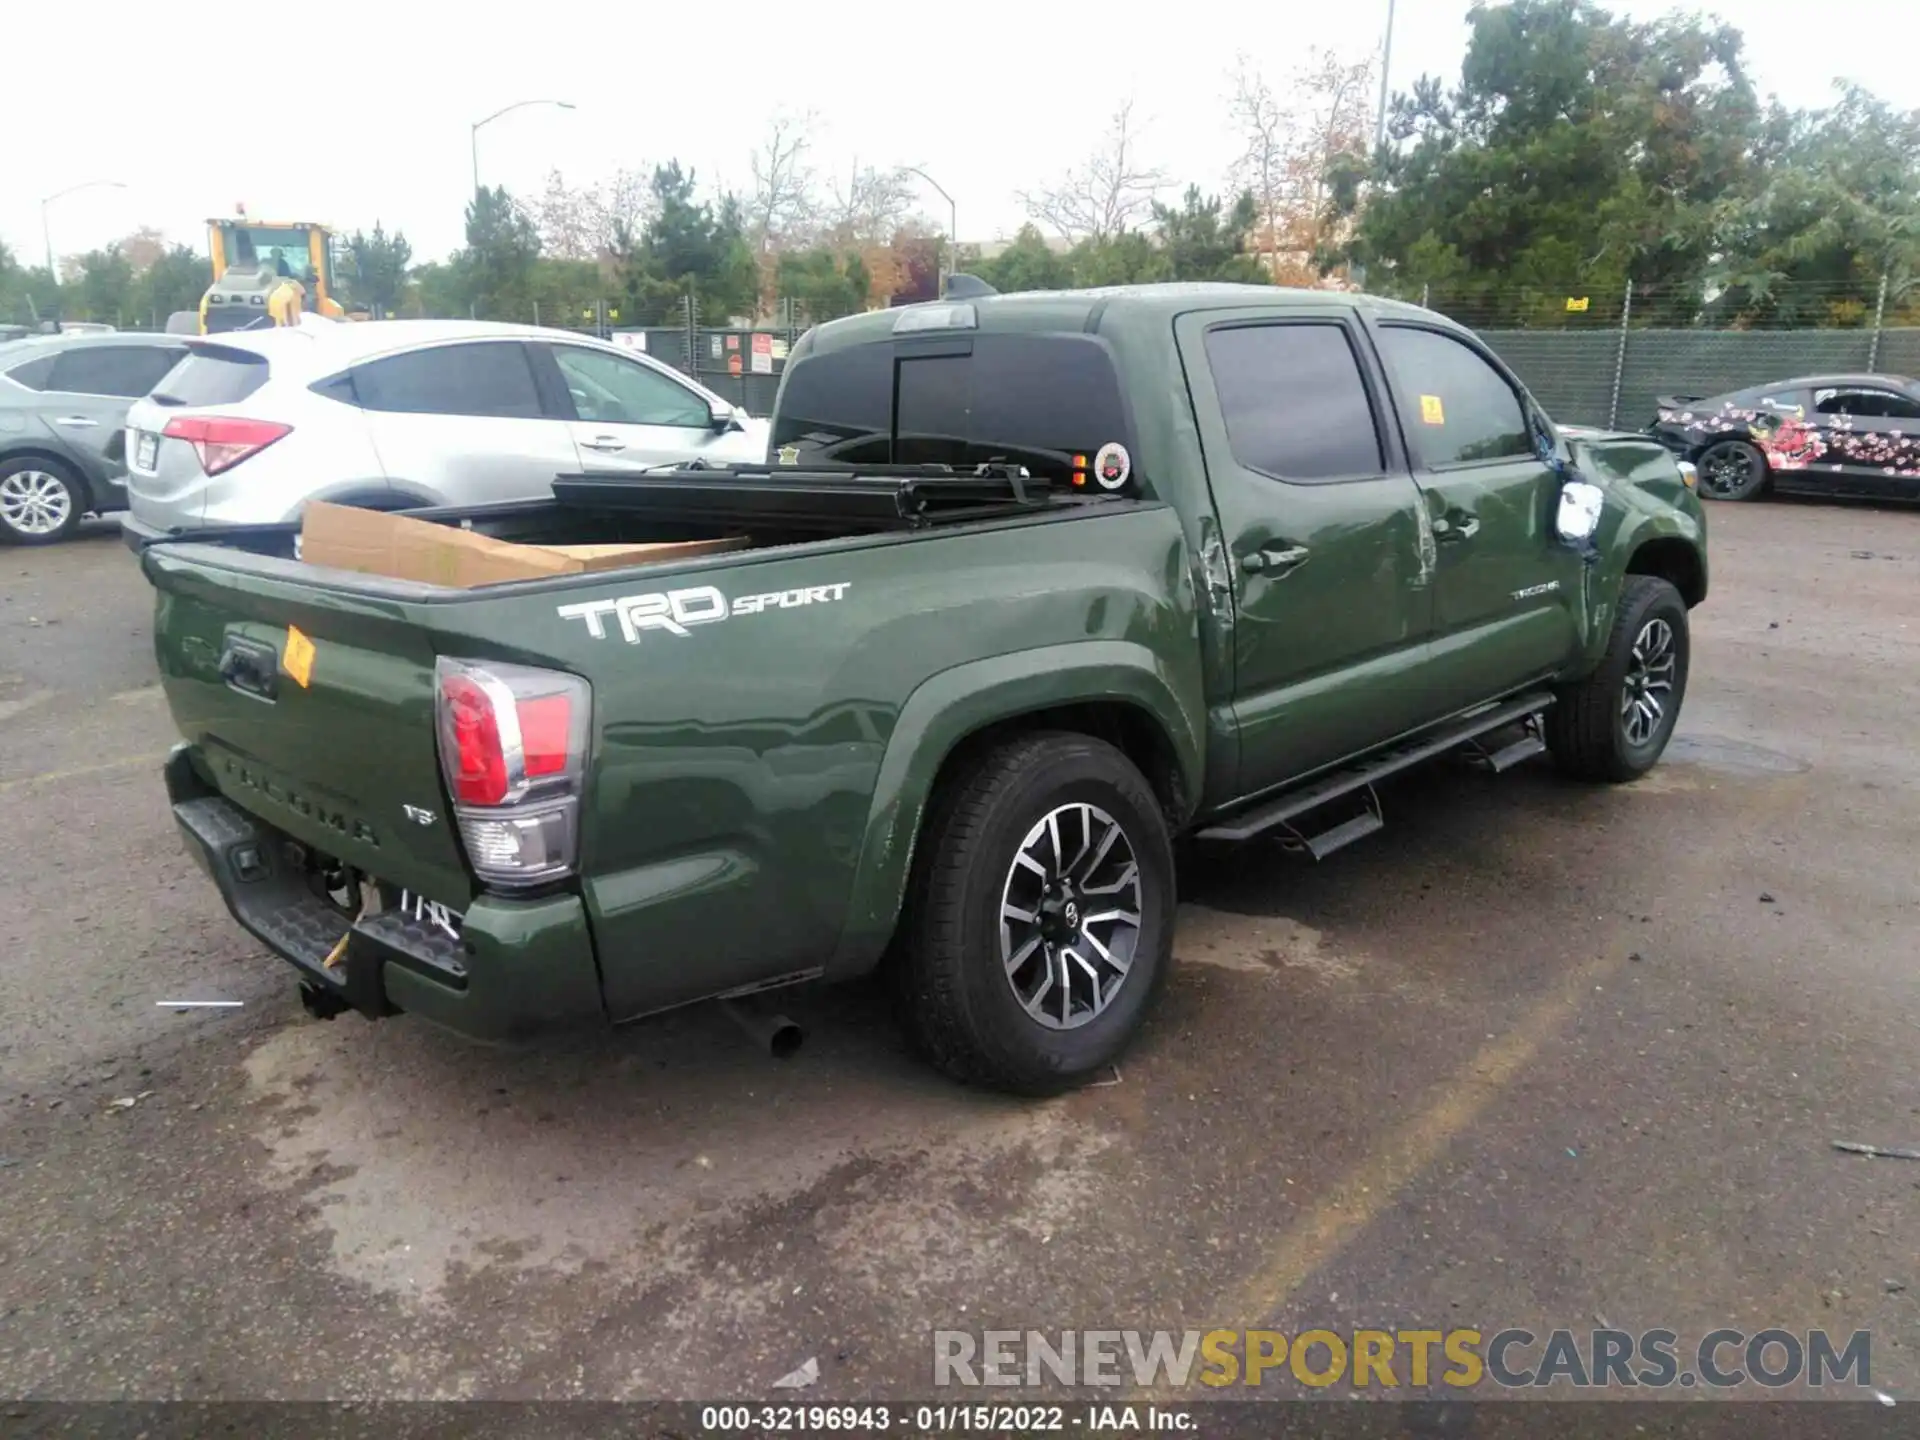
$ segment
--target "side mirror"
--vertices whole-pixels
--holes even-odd
[[[717,432],[724,432],[742,427],[739,407],[720,400],[714,400],[709,403],[711,427]]]

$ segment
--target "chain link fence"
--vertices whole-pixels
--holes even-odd
[[[1654,420],[1656,395],[1681,393],[1708,396],[1802,375],[1839,372],[1920,373],[1920,296],[1885,276],[1876,282],[1822,282],[1714,292],[1697,287],[1618,286],[1610,295],[1573,285],[1553,290],[1517,286],[1451,294],[1438,286],[1403,295],[1471,327],[1516,372],[1553,416],[1563,422],[1638,430]]]

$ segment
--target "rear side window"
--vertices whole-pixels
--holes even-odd
[[[1865,418],[1920,418],[1920,405],[1910,399],[1887,392],[1870,390],[1822,390],[1817,397],[1817,410],[1823,414],[1834,414]]]
[[[1355,353],[1345,327],[1335,323],[1289,323],[1220,327],[1205,336],[1208,363],[1235,460],[1247,469],[1298,484],[1378,476],[1384,469],[1380,437]]]
[[[361,406],[372,411],[507,418],[541,418],[544,413],[524,346],[516,342],[489,342],[442,346],[389,357],[361,365],[352,371],[354,391]]]
[[[265,358],[246,351],[201,347],[189,351],[154,388],[153,399],[166,404],[197,407],[230,404],[246,399],[265,384],[269,376],[269,365]]]
[[[88,346],[64,351],[56,357],[44,389],[54,392],[133,398],[146,396],[184,354],[182,346]]]
[[[1079,335],[988,334],[928,347],[874,343],[808,357],[791,365],[779,401],[771,443],[778,449],[790,445],[815,462],[975,465],[999,458],[1025,465],[1036,474],[1063,481],[1070,475],[1073,455],[1091,455],[1109,441],[1131,442],[1127,413],[1111,358],[1099,340]]]
[[[1521,399],[1506,379],[1472,348],[1454,337],[1428,330],[1387,325],[1380,332],[1380,345],[1394,376],[1404,429],[1423,461],[1433,467],[1532,455],[1533,451]]]
[[[11,366],[5,372],[11,380],[29,389],[36,390],[45,390],[55,362],[58,357],[54,354],[39,354],[36,358]],[[7,357],[0,355],[0,363]]]

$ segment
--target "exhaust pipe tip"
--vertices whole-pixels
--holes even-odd
[[[727,1015],[761,1048],[775,1060],[791,1059],[800,1049],[804,1039],[804,1032],[798,1024],[782,1014],[751,1009],[741,1002],[724,999],[718,1002]]]

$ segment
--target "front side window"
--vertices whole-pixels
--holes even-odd
[[[1521,399],[1505,378],[1475,350],[1458,339],[1436,331],[1388,325],[1380,331],[1380,345],[1394,377],[1403,426],[1423,462],[1433,468],[1532,455],[1533,448]]]
[[[1214,328],[1206,336],[1206,355],[1234,457],[1244,468],[1293,483],[1316,483],[1379,475],[1384,471],[1381,444],[1360,368],[1345,328],[1335,322],[1240,325]]]
[[[552,352],[569,392],[578,419],[589,422],[703,428],[712,425],[709,403],[695,392],[643,364],[605,353],[571,346],[555,346]]]
[[[393,413],[458,415],[497,418],[541,418],[544,412],[523,345],[504,341],[442,346],[391,356],[361,365],[352,372],[354,393],[362,408]]]

